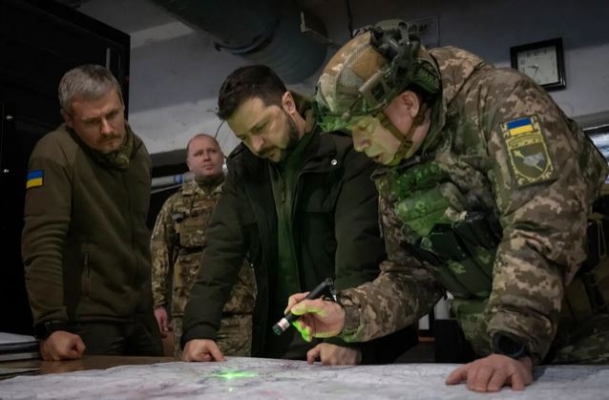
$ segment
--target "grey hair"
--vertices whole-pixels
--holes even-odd
[[[102,97],[112,89],[116,89],[122,104],[123,102],[121,87],[116,79],[109,70],[99,65],[86,64],[72,69],[64,74],[59,84],[58,92],[58,96],[61,109],[67,112],[71,112],[71,104],[75,99],[96,100]]]

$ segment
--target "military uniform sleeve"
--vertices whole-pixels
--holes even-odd
[[[372,282],[341,292],[341,300],[346,312],[346,323],[339,337],[347,341],[365,341],[386,335],[411,324],[430,311],[444,293],[443,289],[438,286],[432,273],[417,259],[408,252],[402,231],[402,225],[393,211],[393,204],[382,196],[379,205],[383,226],[383,233],[387,254],[387,260],[381,263],[381,274]]]
[[[66,323],[68,318],[64,302],[62,254],[71,218],[72,180],[63,152],[58,144],[43,138],[35,148],[30,158],[28,168],[28,188],[26,192],[24,214],[24,226],[22,234],[22,255],[25,271],[25,281],[30,305],[35,323],[51,321]],[[39,177],[35,182],[29,179],[34,176]]]
[[[487,331],[490,337],[499,332],[519,340],[526,344],[536,363],[544,358],[556,333],[564,290],[585,258],[587,217],[592,201],[582,166],[594,154],[582,151],[582,146],[561,112],[547,94],[530,80],[511,72],[498,72],[494,80],[482,97],[488,99],[481,123],[485,133],[492,167],[489,176],[492,182],[503,228],[503,238],[498,249],[493,271],[493,289],[486,309],[488,325]]]
[[[171,213],[174,196],[170,196],[166,201],[158,214],[151,237],[152,272],[151,277],[154,307],[167,307],[167,286],[169,274],[173,267],[174,255],[174,242],[176,235],[174,224]]]
[[[197,279],[192,289],[190,299],[185,308],[183,326],[182,345],[193,339],[208,339],[215,340],[220,326],[223,308],[238,277],[239,272],[249,246],[247,231],[254,223],[252,212],[244,209],[249,207],[249,202],[242,191],[238,190],[235,181],[235,177],[229,168],[229,172],[207,230],[201,265]]]

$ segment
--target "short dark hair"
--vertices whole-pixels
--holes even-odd
[[[258,64],[238,68],[231,73],[225,80],[220,89],[218,99],[218,109],[217,116],[222,120],[228,119],[242,103],[252,98],[260,98],[266,106],[275,105],[281,105],[281,101],[282,97],[287,90],[285,84],[273,70],[265,65]]]
[[[188,157],[189,152],[189,148],[192,141],[198,138],[203,138],[203,137],[211,139],[215,144],[220,151],[221,152],[223,151],[222,150],[216,138],[208,134],[204,133],[200,133],[195,135],[188,141],[186,149],[186,156]]]

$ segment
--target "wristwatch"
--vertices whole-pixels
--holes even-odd
[[[44,340],[48,338],[53,332],[62,330],[67,332],[67,327],[65,323],[54,321],[43,322],[39,323],[34,326],[34,336],[39,340]]]
[[[529,351],[525,345],[515,340],[510,337],[500,333],[496,333],[493,337],[492,341],[493,353],[498,354],[504,355],[511,358],[518,360],[524,357],[529,356]]]

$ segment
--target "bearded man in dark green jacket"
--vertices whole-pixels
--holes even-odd
[[[183,358],[188,361],[223,360],[223,356],[215,342],[224,304],[237,277],[243,259],[247,254],[253,265],[257,282],[257,298],[254,320],[252,355],[262,357],[314,360],[320,358],[323,364],[351,364],[392,361],[416,341],[415,331],[410,327],[384,339],[366,344],[349,345],[338,339],[316,343],[305,343],[294,330],[274,337],[271,327],[283,314],[288,296],[296,290],[310,291],[326,278],[334,278],[338,289],[353,287],[373,279],[379,272],[378,265],[385,255],[378,227],[377,193],[370,176],[374,166],[366,157],[354,151],[350,137],[337,133],[320,133],[306,104],[289,91],[277,75],[266,66],[256,65],[239,68],[229,75],[220,89],[218,114],[243,143],[229,157],[227,179],[208,230],[200,272],[185,312],[182,342],[184,346]]]
[[[94,354],[156,356],[162,354],[161,340],[152,305],[149,233],[146,224],[150,192],[150,157],[143,143],[131,130],[125,121],[123,100],[119,84],[107,69],[95,65],[84,65],[66,72],[59,85],[59,99],[65,123],[38,142],[29,160],[22,249],[28,295],[42,357],[47,360],[79,359],[84,352]]]

